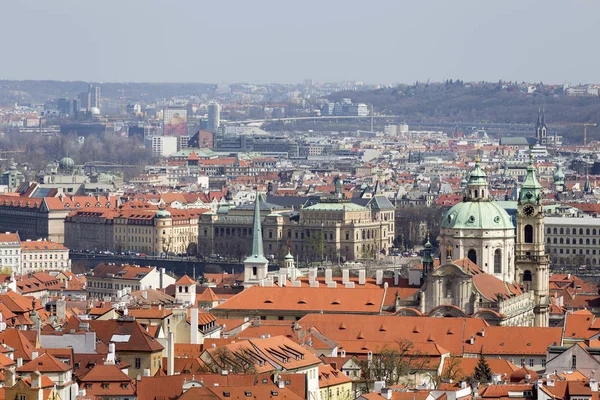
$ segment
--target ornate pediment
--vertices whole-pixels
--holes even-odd
[[[452,276],[469,277],[471,274],[466,273],[461,267],[455,264],[451,263],[446,264],[441,266],[434,271],[431,275],[435,277],[443,277]]]

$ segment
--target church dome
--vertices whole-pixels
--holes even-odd
[[[462,201],[451,208],[444,214],[440,228],[457,229],[484,229],[488,230],[499,229],[514,229],[512,219],[504,209],[494,201],[479,201],[475,202],[469,201]]]
[[[68,157],[65,157],[60,160],[59,165],[60,169],[70,169],[74,168],[75,164],[74,160],[72,158]]]

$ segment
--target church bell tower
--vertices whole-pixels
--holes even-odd
[[[516,279],[523,287],[524,291],[533,291],[535,304],[534,312],[535,318],[534,322],[535,326],[547,327],[549,323],[549,257],[545,252],[544,223],[544,213],[542,201],[542,187],[537,179],[531,154],[527,174],[518,197],[516,252]]]

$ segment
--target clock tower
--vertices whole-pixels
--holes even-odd
[[[533,159],[530,154],[530,160],[527,170],[527,174],[518,197],[518,210],[516,220],[516,279],[523,287],[523,291],[533,291],[535,304],[534,312],[536,326],[547,327],[549,323],[549,258],[545,251],[544,224],[544,214],[542,200],[542,187],[536,177],[536,170],[533,164]]]

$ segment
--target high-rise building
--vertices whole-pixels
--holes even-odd
[[[89,102],[91,108],[95,107],[99,109],[100,107],[100,88],[101,87],[90,84],[88,92],[89,93],[90,103]]]
[[[208,119],[207,130],[214,133],[217,133],[220,125],[220,104],[216,102],[210,102],[208,105],[208,109],[207,111],[208,115]]]

